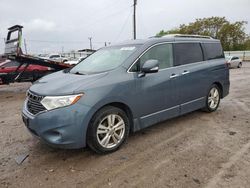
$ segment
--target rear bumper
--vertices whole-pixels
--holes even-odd
[[[71,106],[55,109],[50,111],[46,111],[39,113],[35,115],[30,114],[26,107],[26,100],[22,112],[23,120],[27,128],[31,134],[38,138],[42,141],[53,147],[67,149],[72,149],[81,148],[86,146],[86,134],[89,121],[91,117],[90,114],[90,108],[86,106],[78,104],[77,103]]]

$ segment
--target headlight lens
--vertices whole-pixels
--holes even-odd
[[[76,95],[62,96],[47,96],[42,99],[41,103],[47,110],[51,110],[57,108],[63,107],[75,104],[83,95],[84,94],[80,94]]]

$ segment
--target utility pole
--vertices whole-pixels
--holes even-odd
[[[133,38],[135,41],[136,37],[136,10],[137,0],[134,0],[134,4],[133,5],[134,9],[133,18]]]
[[[92,37],[87,38],[90,40],[90,48],[92,51]]]

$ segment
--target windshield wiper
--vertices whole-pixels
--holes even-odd
[[[80,73],[79,71],[75,72],[72,74],[81,75],[86,75],[84,73]]]

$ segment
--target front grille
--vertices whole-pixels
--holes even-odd
[[[36,95],[32,93],[29,91],[28,90],[27,97],[28,97],[27,106],[28,111],[34,115],[35,115],[40,112],[44,111],[47,109],[41,104],[41,100],[45,97],[37,95]]]

